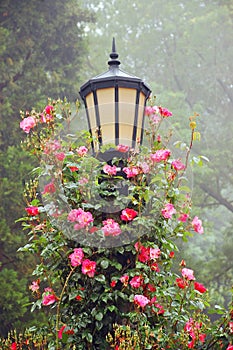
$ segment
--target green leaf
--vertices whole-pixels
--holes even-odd
[[[100,264],[103,269],[107,269],[109,265],[109,261],[107,259],[103,259]]]
[[[96,282],[97,281],[100,282],[104,283],[102,282],[105,282],[106,279],[104,275],[102,274],[98,275],[95,277]]]
[[[103,315],[102,312],[98,312],[95,316],[95,319],[99,321],[101,321],[103,319]]]

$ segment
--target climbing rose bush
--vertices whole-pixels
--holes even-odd
[[[144,145],[137,152],[126,145],[115,146],[120,155],[108,162],[91,153],[92,140],[87,132],[80,132],[74,137],[70,134],[62,140],[58,131],[66,121],[69,125],[71,117],[70,107],[67,101],[50,101],[42,112],[34,110],[23,115],[19,127],[27,134],[24,146],[31,154],[41,160],[40,167],[33,174],[38,174],[27,185],[25,192],[25,210],[27,215],[20,219],[29,237],[28,243],[19,250],[38,256],[38,263],[33,272],[30,288],[32,295],[32,313],[41,307],[49,317],[46,329],[48,349],[122,349],[225,349],[232,349],[233,312],[231,304],[228,311],[219,307],[214,311],[209,310],[208,291],[206,286],[196,279],[195,274],[188,262],[176,259],[178,249],[176,243],[177,237],[185,239],[192,235],[205,233],[201,220],[192,214],[190,193],[187,187],[187,173],[191,148],[197,134],[195,116],[190,118],[191,136],[187,153],[180,158],[173,156],[171,149],[163,145],[163,135],[157,133],[162,123],[173,115],[169,110],[151,103],[145,110],[147,126]],[[56,194],[71,208],[66,212],[56,205],[53,199]],[[219,319],[212,323],[207,311],[219,313]],[[39,180],[45,176],[47,182],[38,187]],[[118,210],[108,212],[108,200],[111,208],[115,206]],[[95,237],[100,246],[89,244]],[[68,234],[65,228],[67,224],[72,234]],[[104,246],[104,242],[111,242],[113,246]],[[63,222],[64,226],[56,224]]]

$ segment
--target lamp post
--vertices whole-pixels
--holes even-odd
[[[142,143],[143,139],[144,117],[144,109],[148,98],[151,92],[150,88],[139,78],[127,73],[119,68],[120,64],[116,50],[115,40],[113,37],[112,50],[108,63],[109,67],[108,71],[94,77],[81,86],[80,90],[80,94],[85,106],[88,123],[89,131],[92,138],[92,148],[94,152],[101,152],[101,146],[108,144],[112,144],[116,145],[123,144],[133,148]]]

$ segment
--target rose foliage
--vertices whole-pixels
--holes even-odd
[[[191,117],[191,134],[190,145],[185,147],[185,153],[175,157],[170,149],[168,135],[159,135],[158,131],[167,118],[173,118],[171,112],[164,108],[151,105],[146,108],[147,128],[144,134],[144,146],[134,150],[125,145],[115,146],[119,156],[106,160],[102,157],[114,146],[104,146],[98,154],[92,154],[91,143],[97,141],[86,132],[72,133],[70,107],[67,101],[50,101],[42,112],[32,111],[22,115],[20,127],[26,134],[24,146],[31,155],[38,158],[41,166],[34,170],[32,179],[25,189],[25,216],[20,220],[29,238],[26,247],[19,248],[38,257],[38,263],[33,272],[30,288],[33,297],[32,311],[42,307],[48,316],[48,325],[37,332],[46,334],[49,349],[208,349],[232,349],[233,314],[231,306],[228,311],[216,306],[215,310],[210,310],[207,287],[196,279],[195,273],[185,261],[176,261],[177,246],[176,238],[186,241],[190,235],[205,234],[201,219],[191,213],[191,196],[187,179],[190,150],[197,134],[193,126],[195,117]],[[210,312],[217,314],[217,321],[211,322]]]

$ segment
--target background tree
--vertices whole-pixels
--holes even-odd
[[[86,9],[82,9],[77,1],[27,0],[20,1],[8,0],[2,0],[0,4],[0,114],[1,121],[0,138],[0,159],[1,169],[0,194],[1,200],[0,219],[0,262],[1,297],[0,306],[1,320],[0,333],[5,334],[8,330],[17,325],[17,321],[24,319],[24,325],[27,318],[24,313],[29,310],[25,306],[28,301],[27,293],[28,287],[27,279],[30,268],[30,261],[25,262],[20,255],[16,253],[17,248],[25,242],[24,234],[21,230],[20,225],[15,223],[16,219],[20,217],[24,211],[25,204],[23,200],[23,182],[27,181],[32,165],[32,160],[26,156],[19,146],[22,135],[19,130],[19,111],[30,109],[34,106],[45,106],[48,97],[57,98],[66,96],[71,101],[76,101],[82,73],[82,63],[87,51],[87,38],[83,27],[93,20],[93,15]],[[10,313],[10,309],[16,312]]]

